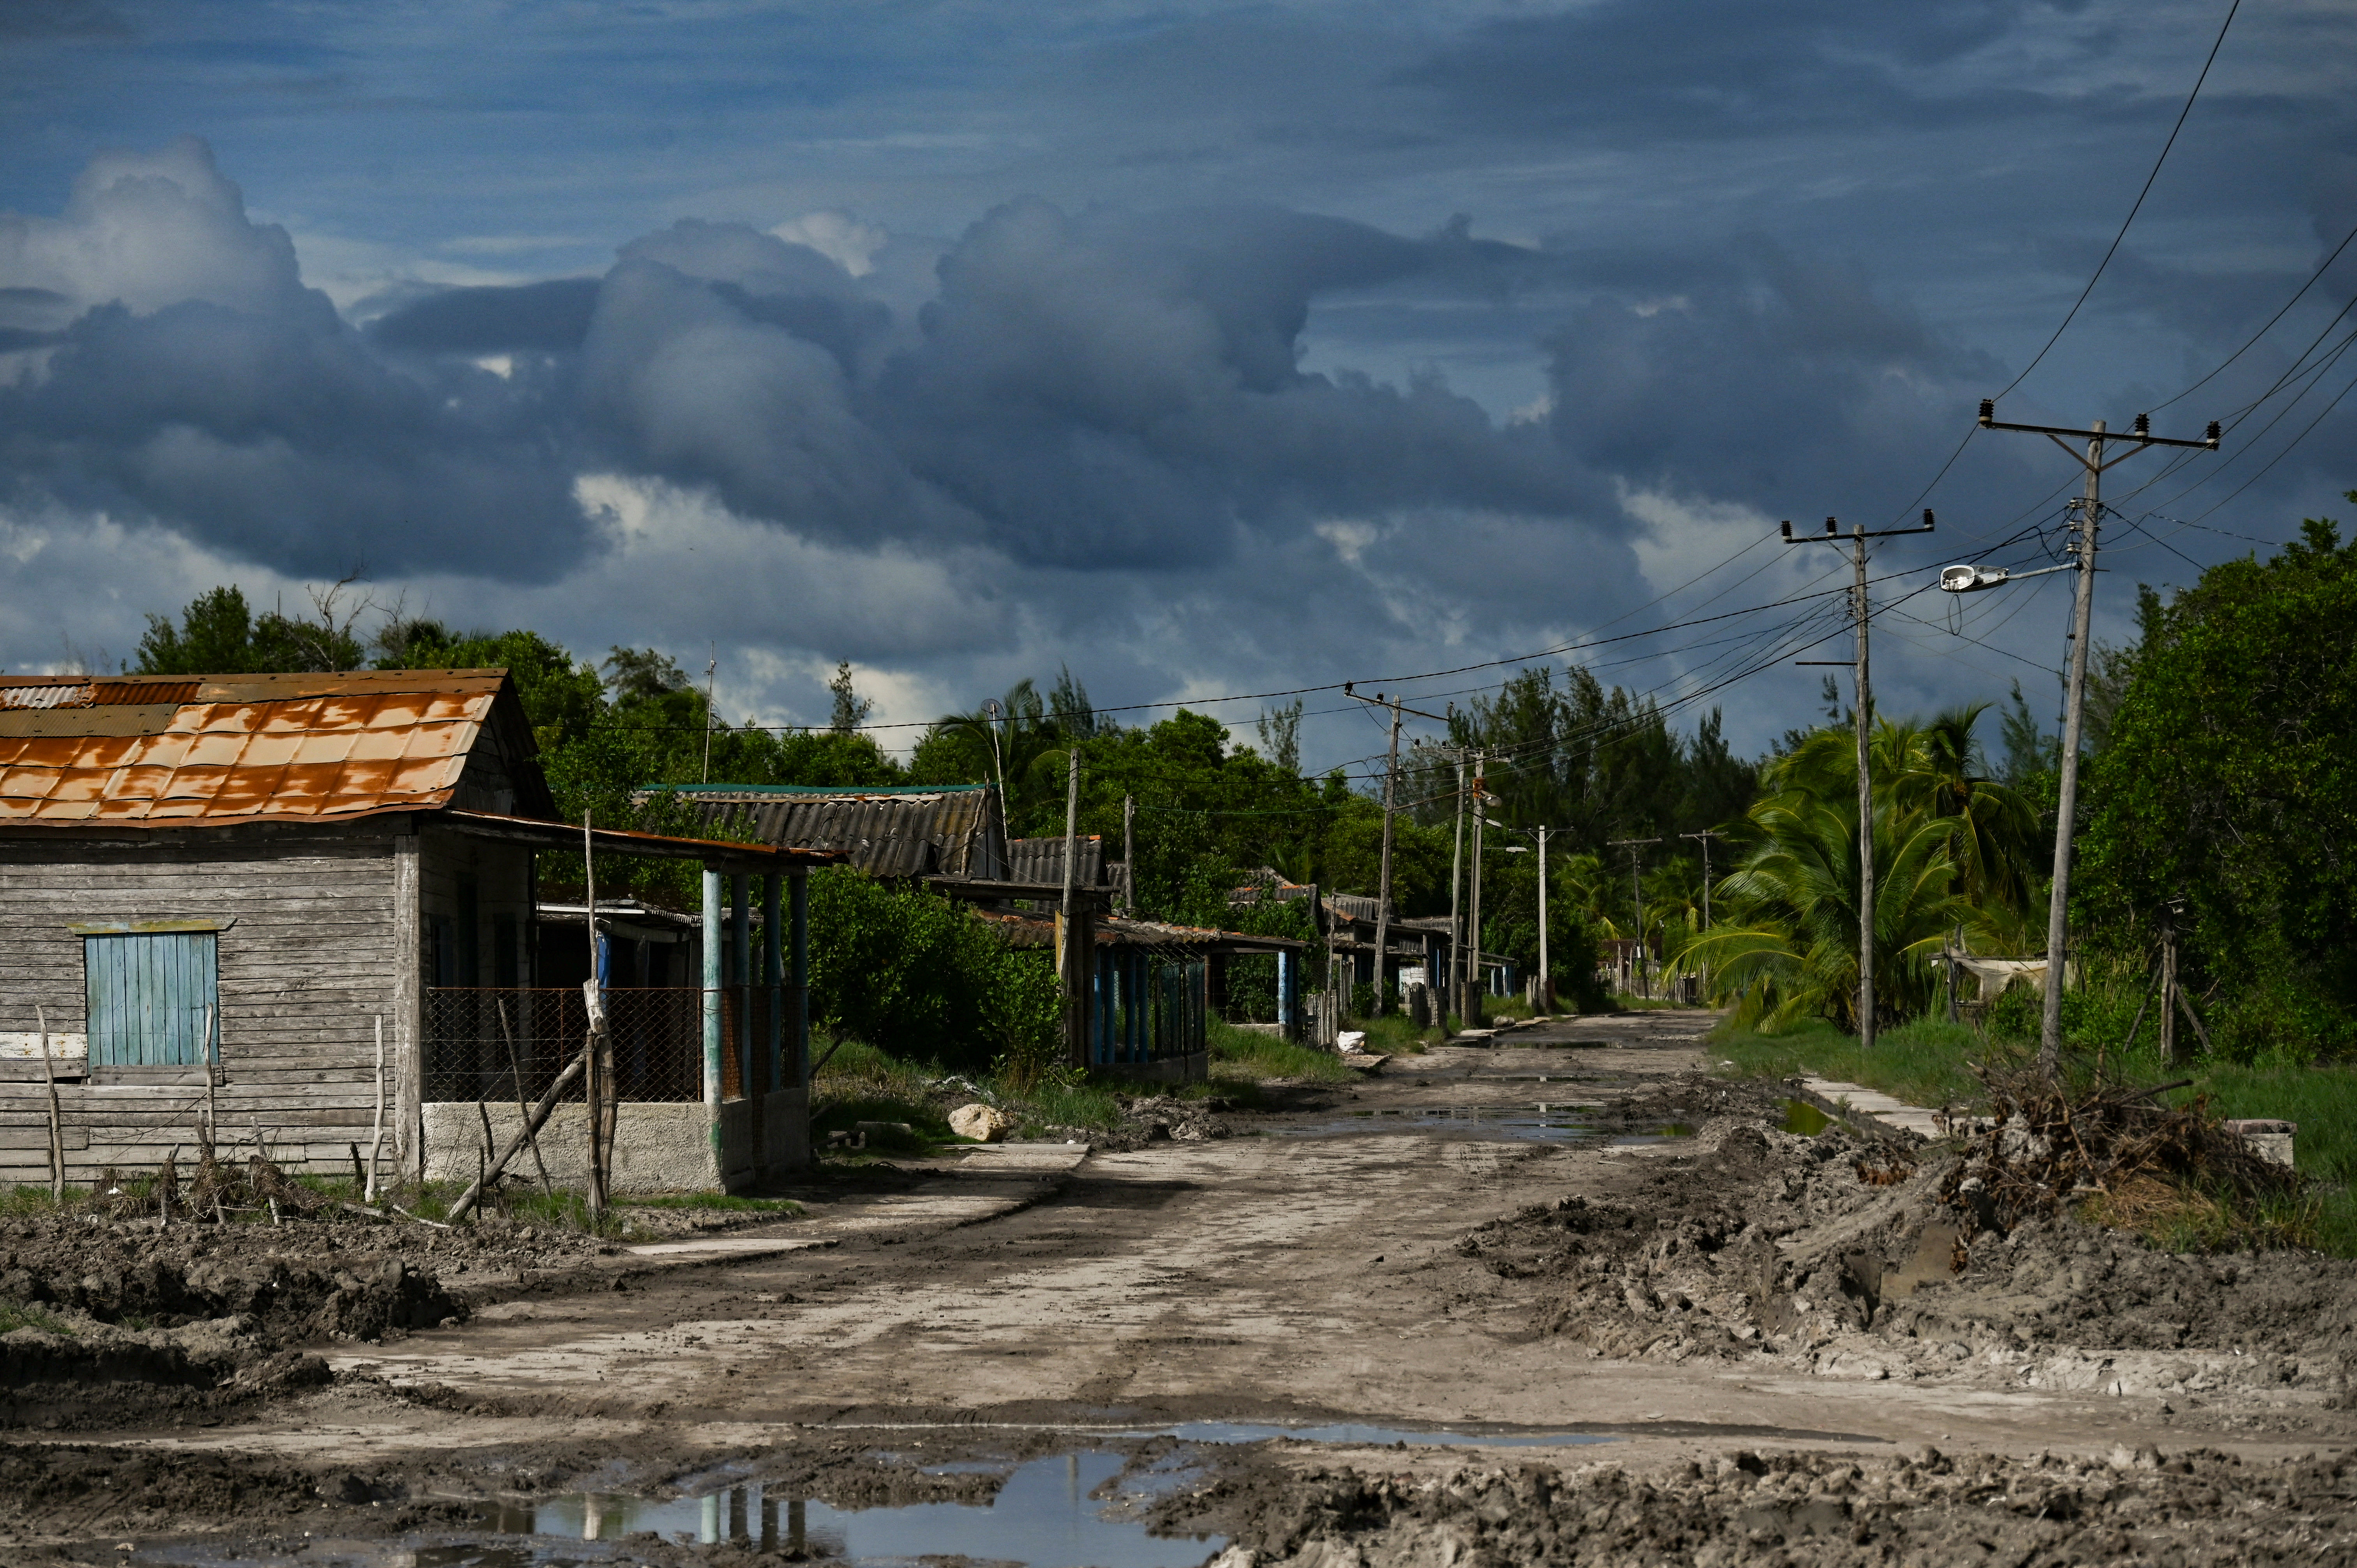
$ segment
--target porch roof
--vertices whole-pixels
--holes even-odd
[[[592,846],[597,852],[656,858],[698,861],[716,870],[731,873],[799,873],[846,862],[849,857],[840,851],[789,848],[594,827],[588,830]],[[455,810],[436,813],[430,820],[436,825],[476,836],[528,843],[539,848],[577,850],[582,847],[584,829],[565,822]]]

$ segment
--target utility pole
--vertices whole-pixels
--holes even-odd
[[[1394,697],[1390,703],[1391,717],[1383,806],[1383,820],[1373,972],[1374,987],[1373,1015],[1380,1017],[1387,1012],[1385,983],[1392,893],[1391,883],[1394,829],[1394,804],[1402,717],[1400,703]]]
[[[1458,780],[1454,846],[1452,851],[1449,971],[1449,994],[1446,1001],[1463,1021],[1461,978],[1464,970],[1463,930],[1460,910],[1466,785],[1465,754],[1459,748],[1456,760]]]
[[[1058,935],[1060,977],[1064,984],[1063,1001],[1068,1058],[1074,1068],[1086,1067],[1085,1014],[1082,1004],[1086,961],[1093,954],[1083,951],[1077,906],[1077,814],[1081,758],[1077,746],[1068,747],[1068,797]]]
[[[1008,809],[998,728],[998,724],[1003,709],[997,699],[987,699],[983,706],[994,756],[994,772],[997,779],[1003,831]]]
[[[1547,906],[1549,895],[1546,867],[1546,846],[1549,828],[1542,824],[1537,830],[1538,846],[1538,900],[1540,969],[1540,993],[1542,1001],[1551,1015],[1554,1002],[1549,956]]]
[[[1710,843],[1719,836],[1714,830],[1704,830],[1696,832],[1682,833],[1680,837],[1700,841],[1703,864],[1702,888],[1703,899],[1704,930],[1706,934],[1711,927],[1710,899],[1711,886],[1710,865]],[[1702,983],[1705,1001],[1708,1002],[1708,965],[1705,964],[1702,970]]]
[[[710,650],[707,666],[707,696],[703,754],[702,780],[709,783],[709,767],[714,714],[714,696],[716,689],[716,646]]]
[[[1638,965],[1641,995],[1650,1000],[1650,975],[1644,926],[1644,913],[1641,894],[1640,851],[1642,847],[1662,843],[1663,838],[1608,841],[1608,847],[1625,847],[1629,849],[1631,862],[1632,891],[1636,914],[1636,933]]]
[[[2213,420],[2201,441],[2164,438],[2150,435],[2148,415],[2137,414],[2128,434],[2113,437],[2102,420],[2084,430],[1996,422],[1994,400],[1982,400],[1978,419],[1980,428],[2044,435],[2082,465],[2084,478],[2073,552],[2077,571],[2070,673],[2060,766],[2054,865],[2050,888],[2046,973],[2039,1069],[2050,1078],[2059,1071],[2061,1045],[2061,993],[2067,972],[2067,904],[2090,639],[2093,582],[2101,515],[2101,475],[2109,467],[2154,446],[2215,451],[2221,443],[2221,425]],[[2132,444],[2130,450],[2105,460],[2106,444],[2114,441]],[[2078,439],[2086,443],[2083,456],[2070,444]]]
[[[1123,911],[1125,917],[1134,917],[1135,862],[1134,834],[1135,796],[1125,795],[1124,801],[1124,841]]]
[[[1483,982],[1480,965],[1483,831],[1486,821],[1485,751],[1476,751],[1472,789],[1473,826],[1472,857],[1469,867],[1470,944],[1468,953],[1469,972],[1462,1018],[1469,1026],[1479,1026],[1483,1018]]]
[[[1852,607],[1856,640],[1854,664],[1859,824],[1859,1037],[1861,1052],[1872,1051],[1876,1036],[1876,998],[1874,978],[1876,894],[1870,759],[1871,697],[1868,652],[1867,539],[1932,532],[1934,526],[1933,512],[1926,508],[1921,528],[1868,531],[1856,525],[1847,535],[1838,534],[1836,519],[1828,516],[1824,535],[1813,536],[1817,542],[1846,542],[1851,545],[1854,564]],[[1796,540],[1788,520],[1781,525],[1784,542],[1810,542],[1809,535]]]
[[[1386,770],[1384,778],[1383,813],[1376,940],[1375,975],[1376,995],[1374,1014],[1381,1016],[1387,1009],[1383,991],[1383,967],[1386,960],[1391,903],[1391,872],[1394,829],[1394,795],[1398,746],[1404,712],[1445,724],[1446,717],[1406,709],[1396,696],[1387,699],[1380,692],[1372,700],[1355,693],[1353,682],[1343,684],[1346,696],[1388,710],[1391,715]],[[1452,880],[1452,920],[1454,917],[1454,884]]]

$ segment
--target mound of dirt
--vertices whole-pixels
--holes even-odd
[[[1568,1472],[1532,1467],[1454,1473],[1424,1480],[1236,1465],[1203,1490],[1172,1497],[1154,1518],[1165,1530],[1223,1529],[1236,1539],[1212,1568],[1403,1568],[1412,1565],[1693,1565],[1785,1564],[1822,1568],[1954,1561],[2023,1563],[2155,1562],[2186,1565],[2357,1563],[2357,1515],[2349,1499],[2356,1472],[2341,1458],[2257,1465],[2206,1450],[2163,1455],[2116,1449],[2107,1460],[2018,1459],[1996,1455],[1859,1461],[1829,1455],[1737,1453],[1666,1477],[1638,1478],[1611,1465]]]
[[[325,1380],[325,1364],[289,1348],[321,1339],[382,1340],[468,1316],[467,1300],[445,1280],[464,1272],[516,1280],[524,1271],[576,1268],[596,1248],[592,1239],[490,1224],[478,1230],[442,1231],[415,1227],[294,1220],[281,1226],[181,1223],[159,1231],[152,1222],[81,1215],[15,1220],[0,1227],[0,1425],[75,1426],[150,1417],[167,1410],[210,1409]]]
[[[1539,1329],[1608,1357],[1661,1359],[1779,1357],[1828,1376],[1929,1378],[2126,1393],[2201,1394],[2231,1387],[2314,1405],[2343,1403],[2347,1367],[2357,1360],[2357,1263],[2293,1251],[2198,1257],[2153,1251],[2134,1235],[2086,1223],[2066,1207],[2005,1230],[1950,1207],[1959,1155],[1866,1141],[1835,1125],[1811,1138],[1783,1133],[1762,1105],[1712,1118],[1683,1153],[1654,1152],[1624,1195],[1612,1200],[1569,1197],[1476,1228],[1460,1240],[1458,1252],[1528,1290]]]

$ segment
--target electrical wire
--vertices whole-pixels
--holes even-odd
[[[2232,0],[2201,70],[2177,118],[2136,199],[2090,279],[2050,338],[1998,396],[2007,395],[2022,383],[2065,332],[2105,272],[2154,185],[2198,97],[2239,9],[2241,0]]]

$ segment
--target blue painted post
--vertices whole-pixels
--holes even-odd
[[[1131,954],[1129,981],[1131,1053],[1133,1059],[1142,1061],[1149,1059],[1149,1015],[1148,989],[1149,960],[1143,951]]]
[[[1118,1059],[1111,1029],[1113,1018],[1113,950],[1099,949],[1092,965],[1090,1003],[1091,1058],[1093,1064],[1102,1065]]]
[[[748,875],[733,872],[729,877],[731,928],[731,983],[738,994],[736,1014],[737,1051],[740,1094],[750,1099],[753,1092],[753,1047],[751,1024],[752,973]]]
[[[773,872],[763,875],[763,960],[761,979],[768,994],[766,1044],[769,1067],[765,1086],[771,1091],[785,1087],[782,1056],[785,1036],[783,947],[780,875]]]
[[[712,1113],[711,1131],[716,1155],[719,1135],[718,1111],[722,1098],[722,969],[725,940],[720,874],[707,865],[703,869],[702,1022],[704,1063],[703,1073],[704,1101]]]
[[[1294,972],[1297,966],[1294,956],[1289,950],[1280,950],[1277,954],[1276,1011],[1281,1037],[1289,1039],[1295,1038],[1294,1015]]]
[[[808,875],[798,871],[791,876],[791,906],[792,1045],[795,1063],[794,1074],[796,1082],[807,1088],[810,1068],[809,1034]]]

